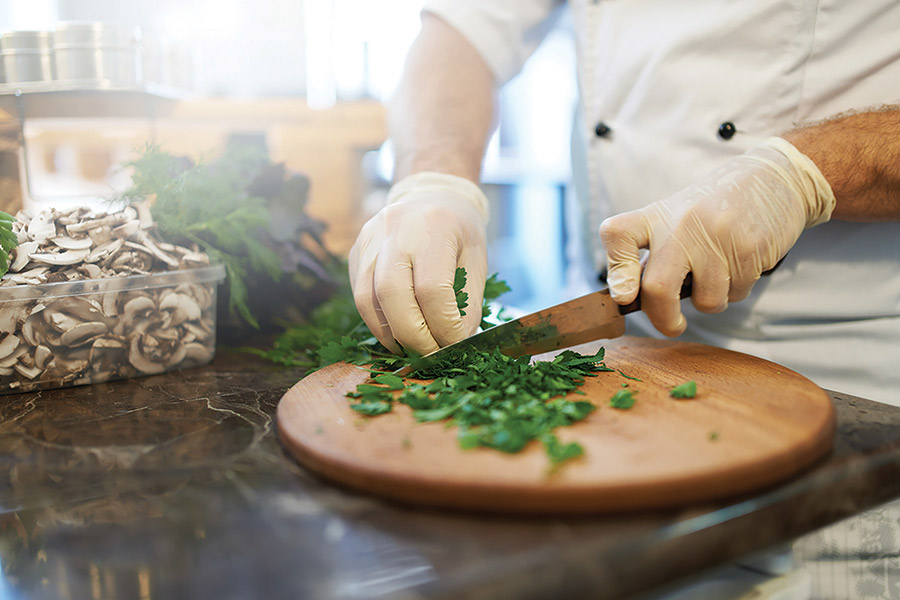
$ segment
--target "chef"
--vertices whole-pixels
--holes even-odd
[[[674,336],[761,356],[800,372],[822,386],[900,406],[900,107],[900,4],[892,0],[761,0],[757,2],[628,0],[571,0],[568,4],[575,30],[580,99],[574,172],[582,213],[584,282],[606,281],[616,302],[628,303],[640,293],[644,315],[629,317],[630,334]],[[459,317],[452,287],[455,268],[467,268],[469,301],[478,305],[487,269],[485,230],[489,206],[478,184],[484,150],[495,123],[495,91],[518,72],[565,3],[549,0],[426,0],[421,31],[409,54],[404,75],[390,109],[391,133],[396,155],[395,178],[386,206],[364,226],[350,254],[350,277],[358,309],[374,334],[388,348],[426,353],[470,335],[478,325],[477,310]],[[850,590],[871,571],[847,561],[827,585],[813,573],[813,597],[899,598],[898,582],[884,584],[885,595],[840,595],[836,581]],[[884,578],[900,574],[900,538],[882,551]],[[688,272],[695,282],[691,302],[679,302],[678,291]],[[825,542],[845,548],[854,543],[850,526]]]

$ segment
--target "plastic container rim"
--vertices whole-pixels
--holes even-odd
[[[26,284],[6,287],[0,287],[0,307],[6,303],[40,299],[52,299],[64,297],[174,286],[185,283],[219,283],[225,279],[225,267],[221,264],[213,264],[208,266],[192,269],[183,269],[138,275],[56,282],[33,285]]]

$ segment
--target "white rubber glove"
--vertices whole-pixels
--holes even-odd
[[[828,221],[836,203],[830,186],[814,163],[784,139],[775,137],[726,162],[701,181],[665,199],[638,210],[611,217],[601,224],[600,235],[608,257],[608,282],[613,299],[622,305],[634,301],[640,289],[642,309],[661,333],[675,337],[684,331],[687,323],[680,309],[679,295],[682,282],[689,272],[693,274],[692,302],[698,310],[711,313],[720,312],[731,302],[746,298],[762,272],[775,266],[794,244],[804,229]],[[650,250],[643,267],[638,256],[641,248]]]
[[[421,172],[403,179],[390,189],[386,206],[364,225],[350,253],[349,272],[355,302],[363,319],[380,342],[393,352],[399,353],[403,348],[426,354],[471,335],[480,323],[484,286],[487,274],[486,225],[488,218],[488,200],[478,185],[464,178],[436,172]],[[460,316],[453,287],[456,267],[466,268],[468,301],[465,316]]]

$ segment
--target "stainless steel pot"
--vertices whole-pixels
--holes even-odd
[[[0,36],[0,57],[2,61],[3,82],[8,84],[48,81],[54,79],[54,69],[51,33],[47,31],[11,31]]]
[[[135,84],[141,81],[141,65],[140,32],[139,28],[109,23],[93,22],[67,22],[58,24],[53,33],[53,49],[55,61],[56,77],[59,81],[71,81],[123,85]]]

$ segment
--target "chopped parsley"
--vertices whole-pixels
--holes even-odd
[[[631,390],[625,388],[616,391],[609,401],[609,405],[614,408],[626,410],[632,408],[635,403],[634,392]]]
[[[567,349],[550,361],[532,362],[529,355],[511,359],[497,350],[489,352],[469,349],[453,354],[414,373],[414,378],[432,380],[427,383],[405,381],[390,373],[376,374],[371,381],[357,385],[356,391],[346,394],[357,401],[350,407],[370,417],[389,412],[393,402],[409,405],[417,422],[445,421],[458,428],[458,442],[463,449],[486,447],[509,453],[519,452],[535,439],[542,443],[553,467],[584,454],[582,446],[576,442],[561,443],[553,432],[557,428],[581,421],[597,408],[590,401],[565,399],[567,392],[574,392],[588,377],[614,370],[603,364],[605,350],[601,348],[594,355],[583,355]]]
[[[697,390],[695,381],[688,381],[673,387],[669,390],[669,395],[674,398],[681,399],[687,399],[695,397]]]

